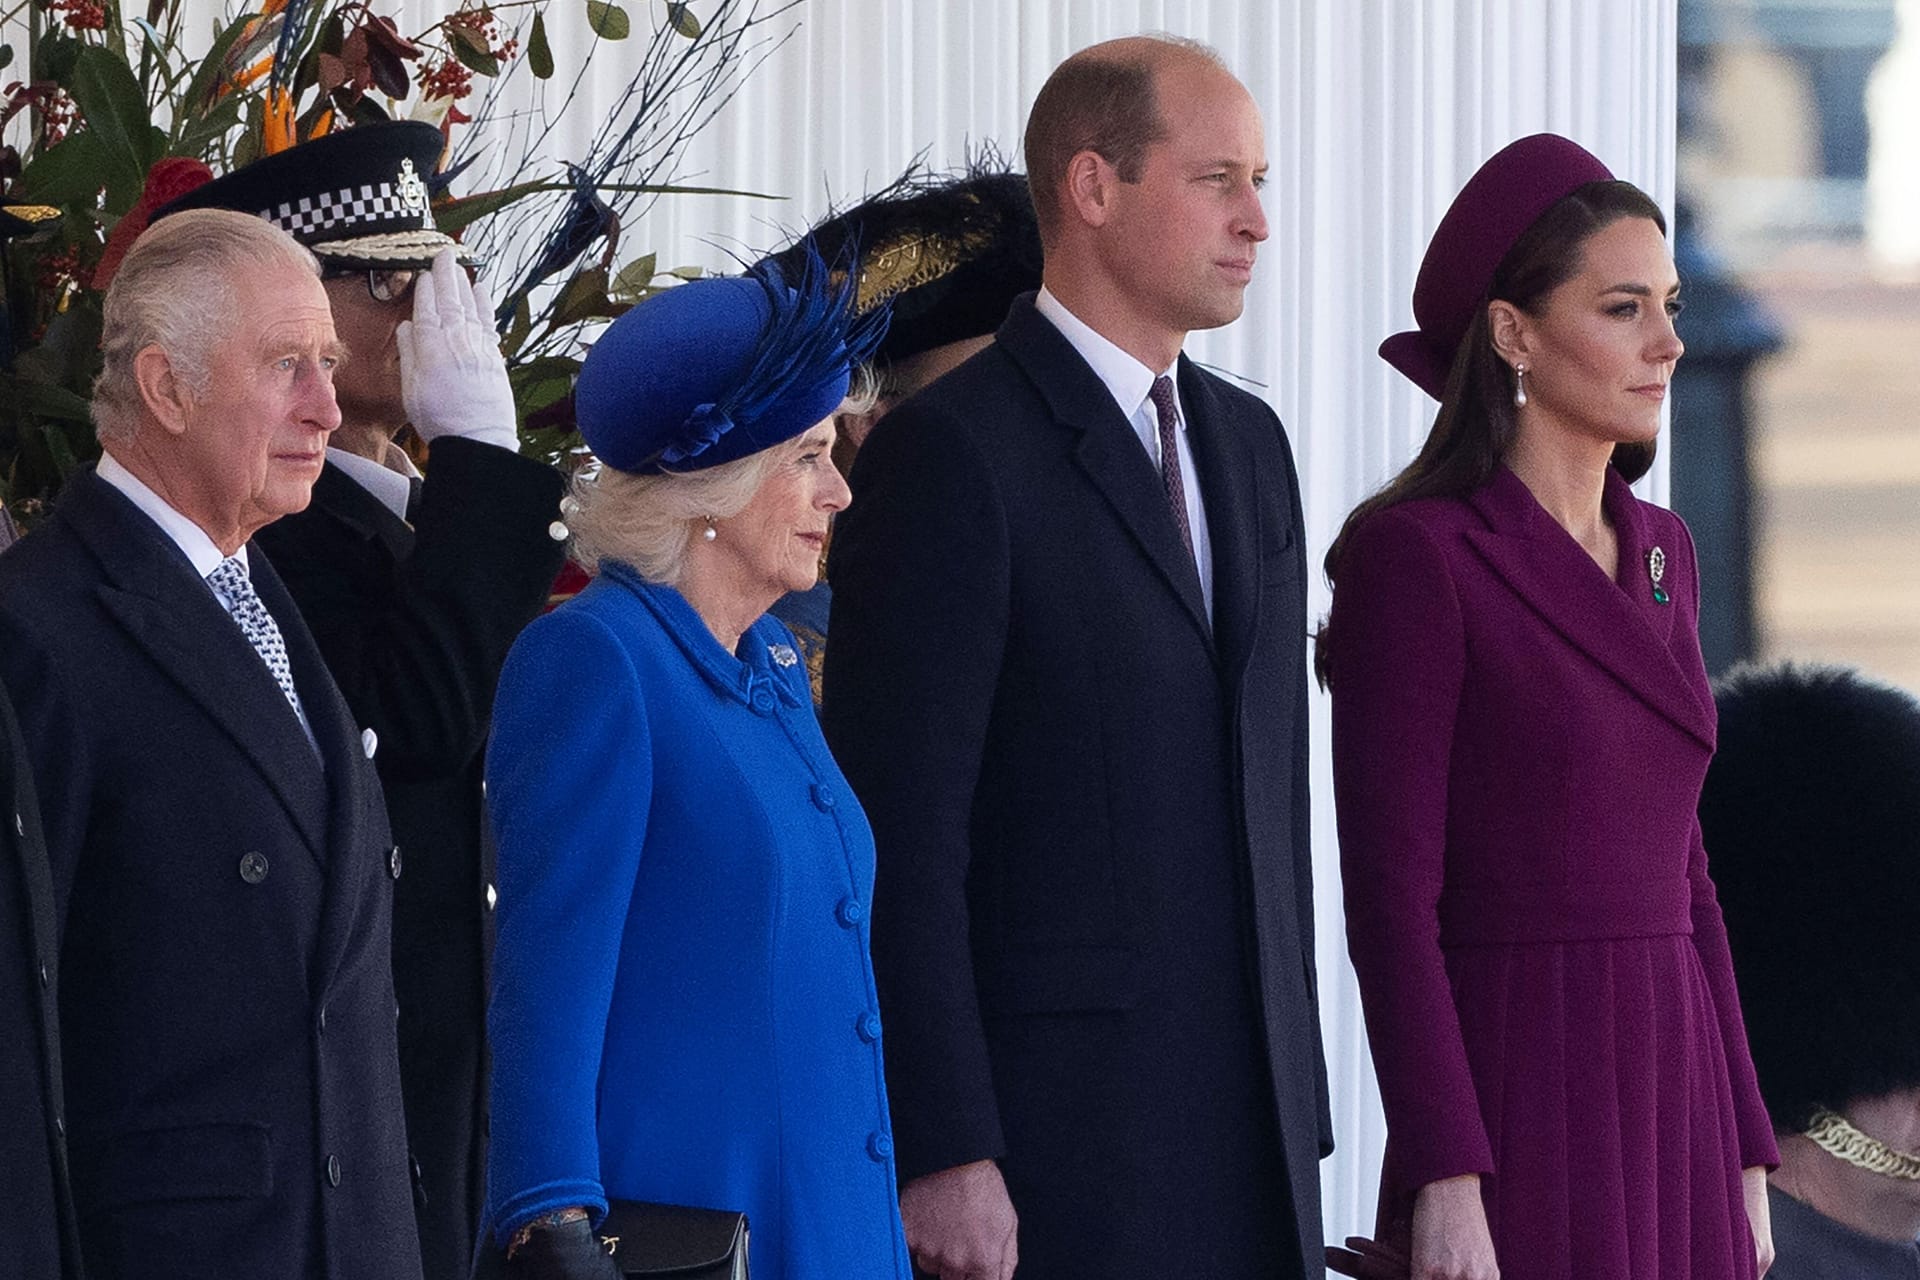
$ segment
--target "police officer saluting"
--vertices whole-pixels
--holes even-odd
[[[355,127],[297,145],[189,192],[155,212],[155,225],[188,208],[222,208],[258,215],[283,228],[319,258],[333,320],[349,356],[334,378],[342,417],[308,508],[263,530],[258,541],[282,576],[356,718],[385,788],[394,840],[393,962],[406,1119],[424,1271],[429,1280],[466,1276],[477,1227],[484,1151],[486,965],[491,943],[491,849],[485,841],[480,768],[498,672],[515,634],[537,613],[562,562],[564,529],[555,524],[563,481],[554,469],[518,453],[515,409],[485,292],[466,277],[464,251],[432,225],[426,184],[443,152],[440,130],[416,121]],[[431,450],[424,478],[394,439],[408,425]]]

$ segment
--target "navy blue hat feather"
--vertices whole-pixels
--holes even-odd
[[[731,462],[796,437],[831,414],[846,396],[853,368],[867,360],[885,335],[888,315],[884,306],[856,316],[853,305],[857,271],[829,265],[810,246],[805,269],[791,280],[770,262],[757,264],[741,277],[707,277],[666,290],[629,310],[604,331],[584,361],[575,390],[578,427],[599,461],[620,471],[647,473],[694,471]]]

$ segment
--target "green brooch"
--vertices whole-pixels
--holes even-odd
[[[1654,599],[1657,604],[1666,605],[1670,603],[1671,597],[1661,584],[1665,573],[1666,559],[1664,551],[1656,545],[1647,552],[1647,565]]]

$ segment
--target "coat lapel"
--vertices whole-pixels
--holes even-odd
[[[1522,601],[1576,647],[1656,711],[1711,749],[1715,740],[1714,719],[1700,703],[1666,643],[1676,606],[1654,604],[1644,565],[1645,523],[1624,480],[1609,472],[1607,506],[1619,533],[1623,587],[1610,580],[1584,549],[1541,508],[1523,482],[1503,467],[1469,500],[1487,522],[1487,529],[1468,529],[1467,540]]]
[[[998,333],[996,342],[1019,364],[1046,403],[1054,421],[1077,435],[1074,458],[1171,591],[1177,595],[1204,641],[1213,642],[1196,564],[1181,540],[1153,464],[1108,389],[1056,327],[1035,309],[1031,294],[1017,300]]]
[[[1255,454],[1232,416],[1226,412],[1201,373],[1183,355],[1179,370],[1179,388],[1212,548],[1213,630],[1223,673],[1237,683],[1250,656],[1259,621],[1261,553],[1264,538],[1283,545],[1289,540],[1289,512],[1266,509],[1275,500],[1262,493]],[[1280,522],[1273,531],[1262,528],[1265,521]]]
[[[266,780],[318,861],[325,858],[326,784],[319,761],[273,677],[233,621],[176,547],[133,505],[90,471],[74,476],[61,508],[103,566],[107,580],[98,588],[105,609],[156,664],[220,727]]]
[[[412,552],[416,534],[410,524],[396,516],[385,504],[329,461],[314,485],[312,496],[313,506],[350,528],[362,537],[379,543],[395,562],[406,559]],[[409,517],[417,505],[419,481],[412,481],[410,487]]]
[[[353,881],[383,870],[369,870],[368,860],[388,852],[359,815],[379,807],[368,800],[372,769],[364,754],[360,732],[292,598],[257,544],[249,552],[256,589],[282,628],[290,663],[310,728],[324,764],[328,888],[322,908],[313,979],[316,999],[329,988],[339,965],[351,952],[350,939],[356,924],[364,919],[365,894],[354,889]]]

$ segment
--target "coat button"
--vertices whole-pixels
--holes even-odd
[[[269,862],[265,855],[256,851],[248,851],[239,861],[239,874],[246,883],[257,886],[267,878],[269,871]]]
[[[491,912],[495,910],[498,898],[496,886],[489,882],[486,887],[485,901],[487,910]]]
[[[41,987],[46,990],[50,985],[50,976],[48,964],[43,963],[39,967],[38,975]]]
[[[772,690],[762,684],[756,684],[752,690],[750,698],[752,709],[762,715],[771,714],[774,708],[775,698]]]
[[[868,1153],[875,1162],[884,1163],[893,1155],[893,1145],[890,1135],[883,1131],[877,1131],[870,1135],[867,1144]]]
[[[832,791],[824,785],[816,783],[812,785],[811,791],[813,802],[817,808],[824,812],[833,810],[837,803]]]
[[[14,824],[17,836],[23,840],[25,839],[24,824],[22,815],[17,812],[14,816]]]
[[[323,1033],[327,1030],[327,1012],[324,1006],[320,1010],[318,1016],[318,1030]]]
[[[856,1032],[864,1042],[871,1044],[879,1040],[881,1033],[881,1021],[877,1012],[869,1011],[860,1016],[856,1022]]]
[[[843,927],[852,928],[861,923],[865,917],[865,907],[856,899],[850,897],[841,900],[836,909],[836,918]]]
[[[403,867],[402,854],[399,846],[395,845],[390,847],[388,857],[388,867],[392,878],[397,880],[401,877]]]
[[[342,1178],[341,1164],[337,1155],[331,1154],[327,1157],[326,1166],[326,1175],[330,1184],[336,1188],[340,1185]]]

